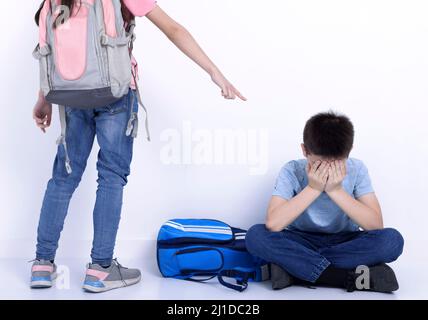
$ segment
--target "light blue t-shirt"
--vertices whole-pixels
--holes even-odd
[[[359,230],[359,226],[350,219],[329,197],[324,191],[293,223],[288,226],[288,229],[296,229],[309,232],[334,233]],[[306,171],[307,159],[302,159],[289,162],[283,166],[277,179],[273,193],[274,196],[279,196],[288,201],[302,191],[308,184],[308,180]],[[363,162],[357,159],[349,158],[347,161],[347,174],[343,182],[343,186],[346,192],[356,199],[366,194],[374,192],[367,169]]]

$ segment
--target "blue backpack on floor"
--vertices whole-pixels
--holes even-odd
[[[246,250],[245,241],[246,230],[231,227],[227,224],[221,221],[206,219],[172,219],[163,224],[159,232],[157,242],[157,259],[160,272],[165,277],[202,282],[217,277],[220,283],[227,287],[241,292],[247,288],[249,281],[264,281],[270,278],[269,266],[265,261],[253,256]],[[232,278],[236,279],[236,284],[226,282],[224,278]]]

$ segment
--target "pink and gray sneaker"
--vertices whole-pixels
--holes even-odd
[[[56,270],[57,268],[55,264],[50,261],[46,260],[39,260],[35,259],[33,263],[31,271],[31,277],[30,288],[51,288],[56,277]]]
[[[83,286],[84,290],[89,292],[98,293],[107,291],[118,288],[129,286],[138,283],[141,279],[141,272],[137,269],[132,269],[123,267],[122,265],[118,263],[117,259],[114,259],[109,267],[105,268],[98,264],[88,264],[87,268],[86,275]]]

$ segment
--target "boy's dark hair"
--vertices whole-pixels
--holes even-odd
[[[317,114],[311,117],[307,122],[304,129],[303,138],[304,144],[307,152],[315,155],[334,158],[339,158],[348,157],[353,146],[354,134],[354,128],[352,123],[348,117],[331,111]]]

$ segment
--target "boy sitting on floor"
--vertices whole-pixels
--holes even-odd
[[[266,224],[259,224],[251,227],[246,236],[247,247],[250,253],[271,263],[272,289],[281,289],[294,284],[311,284],[345,288],[349,291],[368,289],[366,284],[361,288],[356,281],[362,272],[355,269],[359,266],[366,266],[369,280],[369,290],[380,292],[391,292],[398,289],[398,284],[393,270],[385,264],[394,261],[401,255],[403,248],[403,238],[397,230],[383,227],[383,223],[381,209],[373,189],[367,169],[362,161],[348,157],[353,146],[354,130],[352,122],[345,116],[330,112],[317,114],[307,121],[304,131],[302,148],[305,159],[288,162],[282,169],[277,180],[267,213]]]

